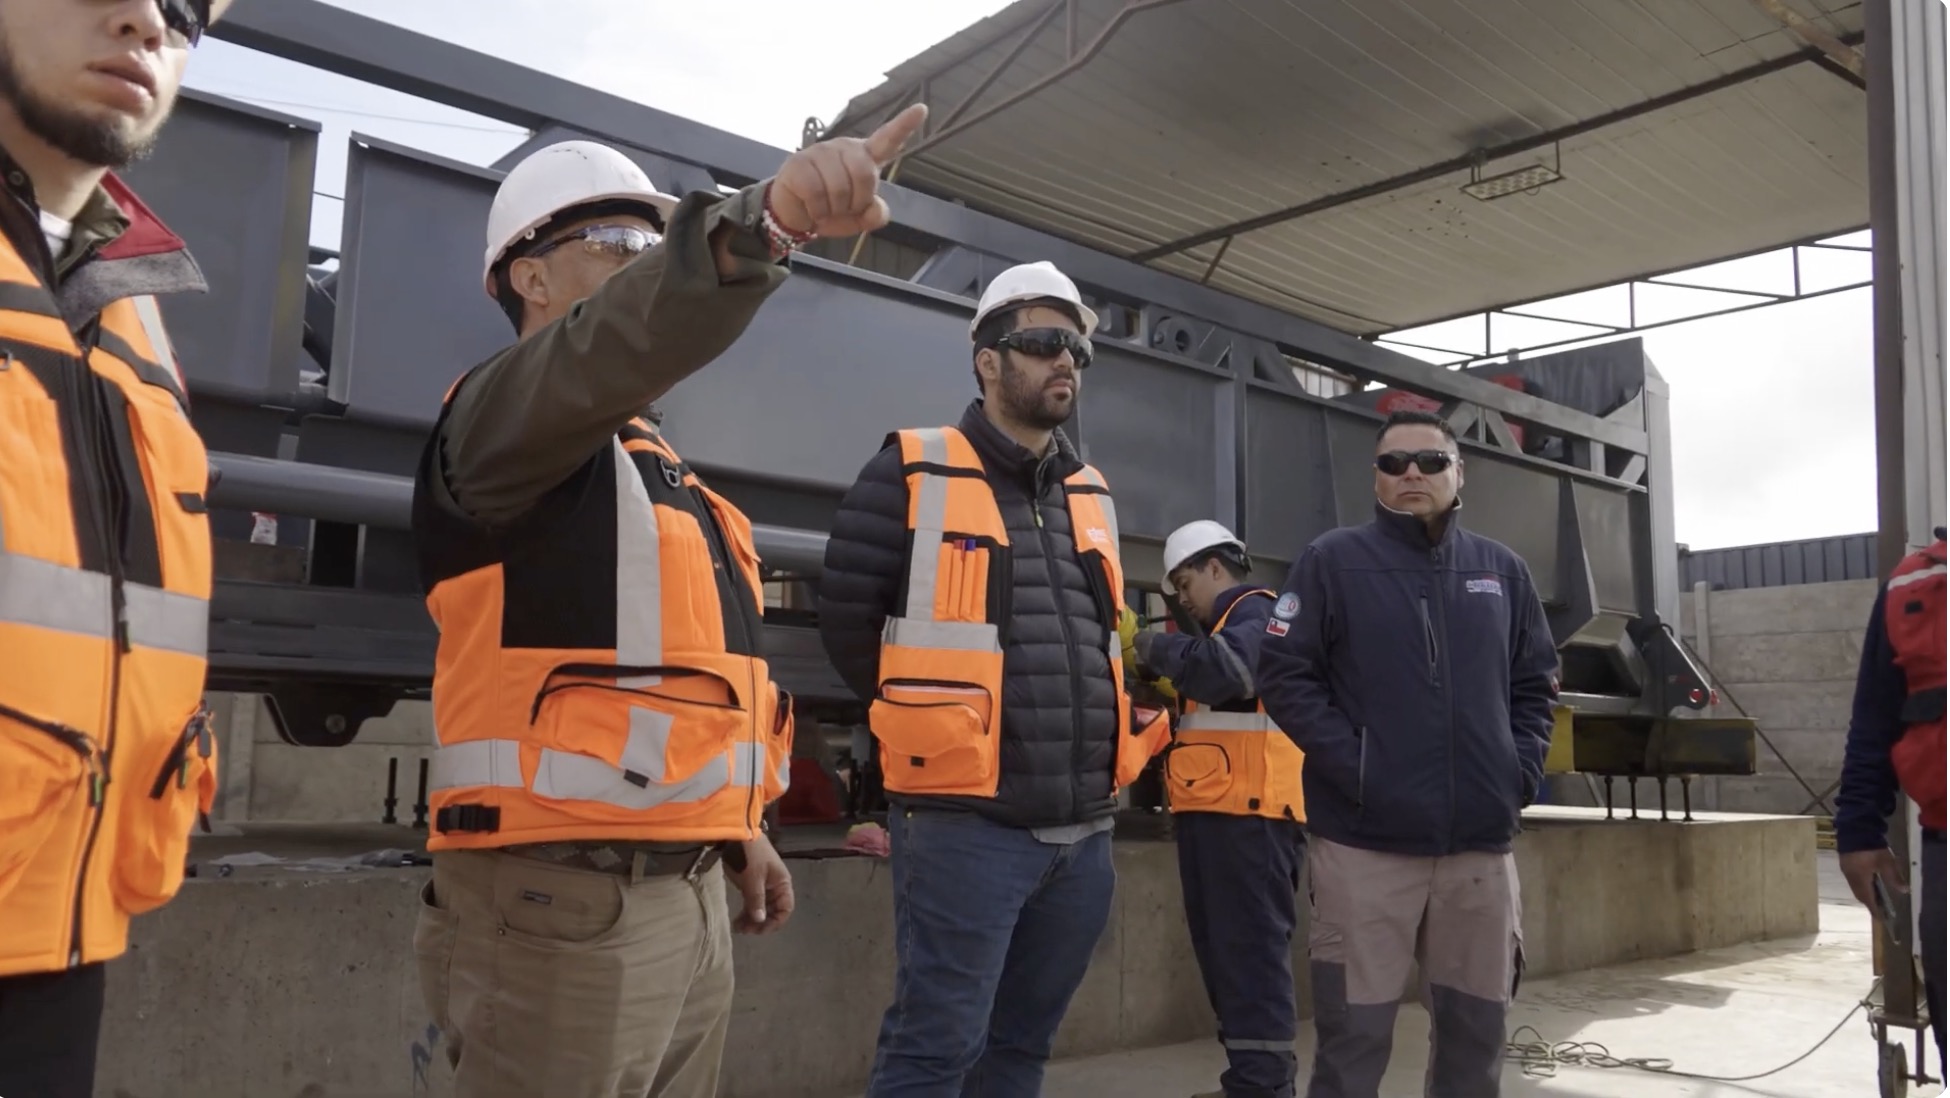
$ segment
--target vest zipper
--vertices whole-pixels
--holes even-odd
[[[70,931],[69,968],[80,966],[83,956],[84,900],[88,873],[103,819],[106,790],[112,776],[112,755],[119,722],[119,699],[123,658],[130,648],[126,606],[124,551],[127,485],[121,480],[120,463],[112,458],[113,432],[107,421],[108,410],[99,389],[103,383],[88,364],[100,336],[100,317],[95,318],[79,339],[81,355],[74,368],[76,425],[80,433],[77,451],[95,465],[89,478],[101,491],[87,493],[101,538],[109,580],[113,637],[108,656],[109,687],[101,755],[100,795],[92,798],[90,822],[76,878]]]

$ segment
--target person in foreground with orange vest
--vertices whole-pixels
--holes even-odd
[[[1081,460],[1059,427],[1074,413],[1096,319],[1069,278],[1045,261],[1006,269],[984,291],[970,329],[979,392],[957,426],[898,431],[868,463],[840,505],[827,547],[817,606],[825,649],[842,678],[866,703],[888,797],[897,963],[894,999],[883,1018],[868,1096],[1032,1096],[1038,1093],[1054,1036],[1108,920],[1115,879],[1110,844],[1118,795],[1162,745],[1169,728],[1161,711],[1137,717],[1126,694],[1116,622],[1124,608],[1117,516],[1103,476]]]
[[[1297,1075],[1297,1016],[1291,954],[1305,844],[1301,751],[1266,714],[1257,699],[1253,670],[1278,595],[1248,583],[1251,565],[1245,544],[1220,522],[1199,519],[1170,533],[1164,547],[1165,589],[1207,632],[1206,636],[1138,630],[1134,612],[1126,617],[1126,672],[1164,679],[1181,701],[1175,734],[1164,756],[1165,783],[1173,822],[1188,929],[1230,1066],[1220,1078],[1221,1090],[1200,1098],[1294,1098]]]
[[[1918,932],[1930,1021],[1942,1061],[1944,1050],[1946,915],[1945,895],[1946,757],[1945,710],[1946,662],[1946,545],[1944,528],[1935,529],[1935,543],[1904,557],[1878,592],[1865,633],[1834,823],[1840,866],[1856,898],[1877,913],[1876,881],[1892,893],[1906,890],[1905,873],[1887,844],[1887,819],[1897,811],[1899,791],[1916,804],[1921,832]]]
[[[190,831],[216,793],[215,747],[202,706],[213,557],[204,500],[210,470],[155,297],[208,288],[184,245],[112,172],[144,155],[172,110],[191,48],[229,4],[182,0],[6,0],[0,3],[0,401],[0,1095],[38,1098],[92,1098],[107,962],[127,951],[130,919],[170,902],[182,883]]]
[[[828,140],[791,154],[774,177],[731,195],[666,196],[623,153],[590,141],[569,141],[536,151],[508,172],[489,212],[483,285],[518,327],[520,341],[467,372],[448,393],[417,474],[413,525],[429,610],[440,630],[432,695],[437,742],[429,785],[433,878],[424,894],[415,944],[425,1001],[445,1035],[459,1098],[513,1096],[706,1098],[716,1094],[734,983],[723,865],[744,895],[737,930],[775,932],[794,912],[790,875],[763,831],[762,811],[785,791],[793,728],[790,698],[772,680],[762,646],[762,584],[749,520],[690,471],[663,435],[653,401],[731,346],[786,275],[783,259],[814,236],[856,235],[887,223],[877,174],[926,117],[916,106],[868,137]]]

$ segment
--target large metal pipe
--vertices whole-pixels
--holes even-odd
[[[413,486],[411,478],[326,465],[221,452],[211,453],[210,505],[217,508],[291,515],[323,521],[402,531],[411,529]],[[822,567],[827,536],[822,532],[761,524],[753,525],[757,551],[768,569],[816,577]]]

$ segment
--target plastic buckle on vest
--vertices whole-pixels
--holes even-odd
[[[435,828],[442,832],[493,832],[499,829],[500,810],[498,806],[474,804],[462,804],[444,807],[438,810],[435,817]]]

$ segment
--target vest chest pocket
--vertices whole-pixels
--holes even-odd
[[[171,394],[152,385],[135,385],[127,391],[130,428],[137,447],[153,508],[164,587],[206,599],[211,589],[212,552],[205,499],[210,477],[207,449]]]
[[[16,362],[0,372],[0,455],[0,551],[26,554],[53,560],[73,560],[74,545],[58,406],[53,400],[37,392],[29,392],[26,367]]]
[[[927,683],[897,680],[883,683],[880,696],[869,707],[869,725],[882,745],[883,774],[887,788],[898,793],[992,795],[998,779],[999,746],[988,730],[994,700],[985,688],[969,685]]]

